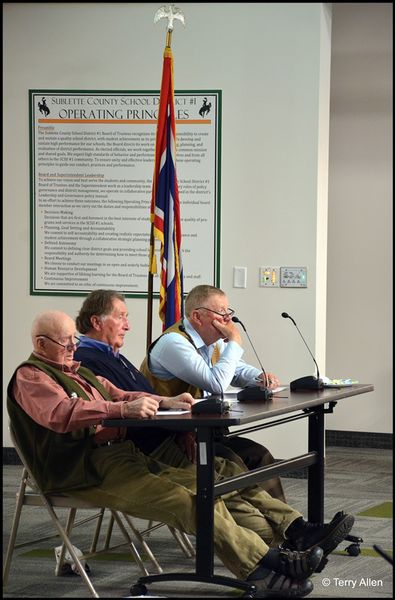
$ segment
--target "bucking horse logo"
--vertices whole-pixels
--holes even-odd
[[[44,96],[42,99],[42,102],[38,102],[38,106],[40,113],[45,114],[43,115],[47,116],[50,114],[50,110],[46,103],[46,100]]]
[[[211,107],[211,103],[207,103],[207,98],[204,98],[203,100],[203,104],[199,111],[199,115],[202,117],[203,117],[210,112]]]

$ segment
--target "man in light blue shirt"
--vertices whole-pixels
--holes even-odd
[[[150,353],[150,369],[153,374],[161,379],[166,380],[176,377],[204,390],[204,396],[209,393],[221,394],[231,385],[238,387],[244,387],[248,385],[255,385],[261,380],[263,385],[262,371],[244,362],[242,358],[244,351],[240,344],[240,336],[236,326],[230,319],[233,313],[231,309],[227,314],[219,319],[211,310],[204,307],[200,310],[207,310],[206,316],[215,322],[215,327],[217,334],[221,330],[228,339],[227,343],[221,338],[212,343],[207,345],[188,318],[184,318],[181,326],[192,341],[192,348],[189,340],[175,332],[170,332],[165,336],[161,336]],[[212,365],[213,352],[219,352],[220,359]],[[277,378],[271,374],[272,382],[268,385],[274,389],[277,384]]]
[[[279,384],[278,378],[272,373],[265,374],[260,370],[242,361],[243,350],[240,332],[236,324],[231,320],[234,312],[228,305],[228,299],[223,291],[213,286],[201,285],[192,289],[185,301],[185,318],[171,327],[157,340],[150,346],[147,356],[140,368],[142,372],[157,392],[166,395],[174,395],[186,390],[198,399],[208,394],[221,394],[231,385],[238,387],[260,384],[274,390]],[[263,446],[246,438],[236,437],[224,440],[223,444],[237,454],[250,469],[269,464],[274,461],[269,451]],[[276,477],[263,484],[266,490],[275,497],[285,500],[280,478]],[[223,456],[230,458],[224,451]]]

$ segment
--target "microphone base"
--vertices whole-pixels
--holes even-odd
[[[323,389],[324,385],[323,380],[314,376],[307,376],[292,381],[290,384],[290,390],[294,392],[301,391],[315,391]]]
[[[258,386],[251,386],[245,388],[237,393],[237,398],[239,402],[248,401],[266,401],[272,398],[273,392],[267,388],[263,388]]]
[[[228,401],[226,401],[215,395],[213,395],[199,401],[192,405],[191,411],[193,415],[204,414],[224,414],[230,411],[230,405]]]

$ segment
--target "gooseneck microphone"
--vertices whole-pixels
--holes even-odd
[[[244,325],[238,317],[234,316],[233,315],[232,320],[233,322],[238,323],[242,326],[243,329],[246,334],[248,339],[257,359],[258,363],[261,368],[265,378],[265,382],[267,383],[268,379],[264,368],[260,360],[255,348],[247,331]]]
[[[317,363],[307,343],[297,325],[294,319],[286,312],[282,312],[281,316],[286,319],[288,318],[292,321],[296,328],[303,341],[309,352],[315,364],[317,372],[317,376],[308,376],[300,378],[290,382],[290,387],[291,391],[311,391],[323,389],[324,385],[319,373],[319,368]]]
[[[273,396],[273,392],[266,387],[254,386],[247,386],[237,394],[238,401],[259,400],[265,400],[269,399]],[[268,381],[266,372],[260,360],[255,348],[249,335],[244,325],[238,317],[232,316],[232,321],[241,325],[246,334],[250,344],[253,350],[264,375],[266,385]]]

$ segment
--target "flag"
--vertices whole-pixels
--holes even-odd
[[[173,56],[170,47],[166,46],[164,55],[159,110],[156,136],[155,163],[153,180],[150,217],[153,230],[150,245],[150,273],[155,274],[157,270],[154,243],[157,238],[160,242],[160,258],[161,266],[159,315],[163,323],[163,331],[182,318],[183,314],[183,274],[181,256],[181,233],[180,208],[175,156],[176,152],[176,139],[174,105]]]

